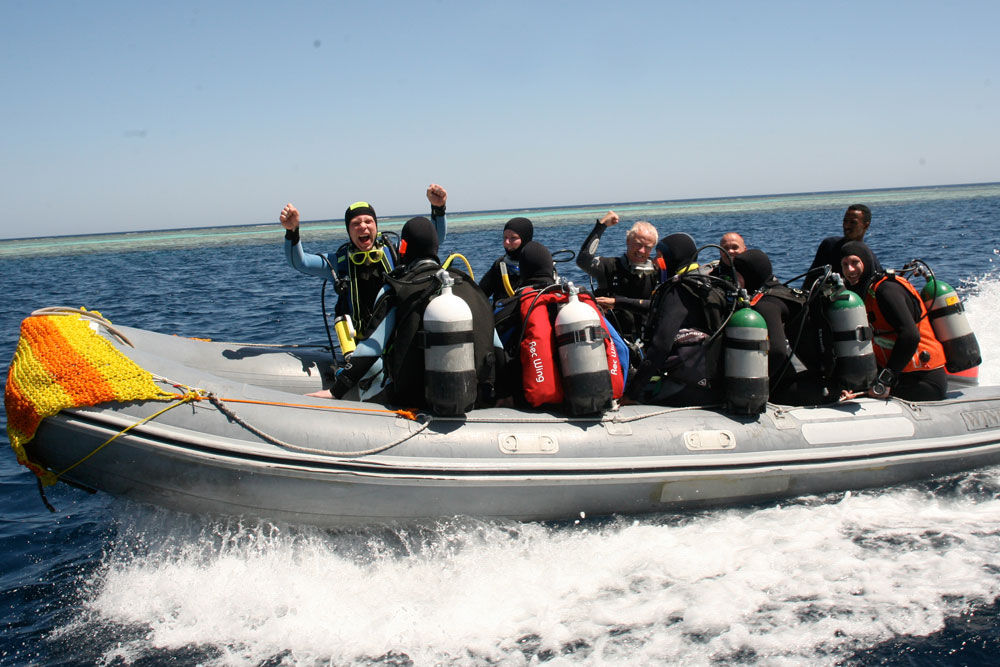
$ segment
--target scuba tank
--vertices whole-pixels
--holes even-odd
[[[429,407],[436,415],[460,415],[472,409],[476,401],[478,388],[474,349],[473,320],[471,311],[466,302],[451,291],[455,281],[444,269],[435,275],[442,285],[440,293],[427,304],[423,314],[422,348],[424,346],[425,396]]]
[[[590,306],[578,300],[579,289],[572,283],[567,283],[568,300],[559,311],[554,321],[554,332],[563,383],[564,401],[568,412],[573,415],[599,413],[609,406],[612,399],[612,383],[608,368],[608,360],[604,342],[606,336],[598,313]]]
[[[356,350],[356,332],[353,326],[350,316],[345,314],[334,319],[334,326],[342,356],[346,359]]]
[[[839,274],[831,274],[829,279],[833,284],[828,283],[830,302],[825,313],[832,329],[834,365],[833,375],[838,379],[843,388],[853,391],[866,390],[875,379],[878,371],[872,343],[872,331],[862,299],[852,291],[843,288],[842,280]]]
[[[750,307],[743,307],[736,311],[730,319],[725,329],[724,346],[725,391],[727,404],[732,411],[738,414],[758,414],[764,410],[769,394],[768,354],[769,346],[767,325],[763,317]]]
[[[950,285],[932,276],[927,281],[920,293],[921,298],[927,310],[934,335],[941,344],[946,358],[946,370],[951,373],[955,373],[973,368],[981,364],[982,360],[978,342],[965,315],[963,306],[958,295]]]

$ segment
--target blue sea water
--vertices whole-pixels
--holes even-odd
[[[0,457],[0,604],[3,610],[0,664],[210,664],[215,665],[628,663],[745,664],[993,664],[1000,647],[1000,467],[900,487],[719,510],[640,517],[588,518],[557,524],[498,522],[465,517],[408,528],[331,531],[240,520],[193,517],[58,486],[47,492],[58,512],[50,514],[40,502],[34,478],[9,455]],[[320,280],[297,274],[282,259],[282,231],[277,225],[0,241],[5,306],[0,313],[0,357],[5,365],[13,353],[20,320],[37,307],[60,305],[98,309],[112,321],[182,335],[257,342],[317,342],[325,339],[320,308]],[[626,221],[606,233],[600,249],[607,255],[621,252],[629,222],[650,219],[662,233],[688,231],[703,245],[733,229],[770,254],[778,276],[788,279],[806,269],[821,238],[839,233],[842,212],[850,202],[869,203],[874,219],[867,239],[888,267],[919,256],[961,290],[984,351],[983,382],[1000,384],[1000,258],[1000,184],[579,207],[516,212],[536,220],[536,238],[551,247],[577,249],[598,216],[611,207]],[[464,252],[480,275],[500,252],[500,227],[515,211],[450,215],[451,230],[443,250]],[[305,224],[301,235],[307,251],[333,250],[344,234],[337,221]],[[562,275],[587,283],[571,262],[559,266]]]

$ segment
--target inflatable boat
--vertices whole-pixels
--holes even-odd
[[[861,399],[820,407],[769,406],[757,417],[734,416],[713,408],[618,407],[596,418],[572,418],[554,412],[493,408],[450,419],[381,405],[304,396],[328,385],[334,360],[329,347],[243,344],[178,337],[109,323],[95,312],[46,309],[24,320],[5,393],[10,441],[19,459],[47,484],[57,481],[192,513],[247,516],[326,527],[410,521],[458,515],[526,520],[556,520],[598,515],[642,513],[755,502],[784,497],[890,485],[1000,463],[1000,387],[956,385],[945,400],[932,403]]]

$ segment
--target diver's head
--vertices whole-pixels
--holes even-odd
[[[519,258],[520,250],[523,245],[531,241],[533,237],[533,224],[528,218],[520,217],[516,217],[509,220],[505,225],[503,229],[503,245],[506,253],[513,259]]]
[[[544,287],[554,284],[554,263],[550,251],[541,243],[530,241],[521,247],[519,264],[520,270],[521,284],[528,284],[538,287]]]
[[[658,240],[658,232],[652,224],[646,221],[637,221],[626,235],[626,258],[631,264],[636,265],[644,264],[649,260]]]
[[[848,241],[841,246],[841,270],[845,280],[851,290],[861,294],[867,288],[875,273],[876,260],[873,251],[863,241]]]
[[[743,285],[748,292],[753,293],[760,289],[765,284],[773,279],[773,268],[768,256],[761,249],[749,249],[735,256],[732,264],[743,281]]]
[[[656,247],[659,267],[666,272],[668,277],[675,275],[677,272],[695,262],[697,254],[697,247],[693,238],[685,233],[674,233],[660,240]]]
[[[359,201],[349,206],[345,212],[345,222],[351,243],[359,250],[369,250],[374,246],[377,236],[377,218],[373,207],[367,202]]]
[[[401,238],[399,250],[402,264],[408,264],[420,259],[431,259],[438,263],[438,237],[436,229],[433,223],[425,217],[420,216],[409,219],[404,225],[401,232]]]

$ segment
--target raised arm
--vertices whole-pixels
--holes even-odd
[[[299,229],[300,219],[299,212],[293,204],[289,203],[284,207],[279,215],[279,221],[285,232],[284,252],[287,260],[292,267],[305,274],[325,278],[331,277],[331,271],[322,255],[308,253],[304,251],[300,242]]]
[[[426,191],[427,198],[431,205],[431,219],[435,226],[438,237],[439,244],[443,243],[447,234],[446,210],[447,192],[445,188],[437,184],[432,183],[428,187]]]

